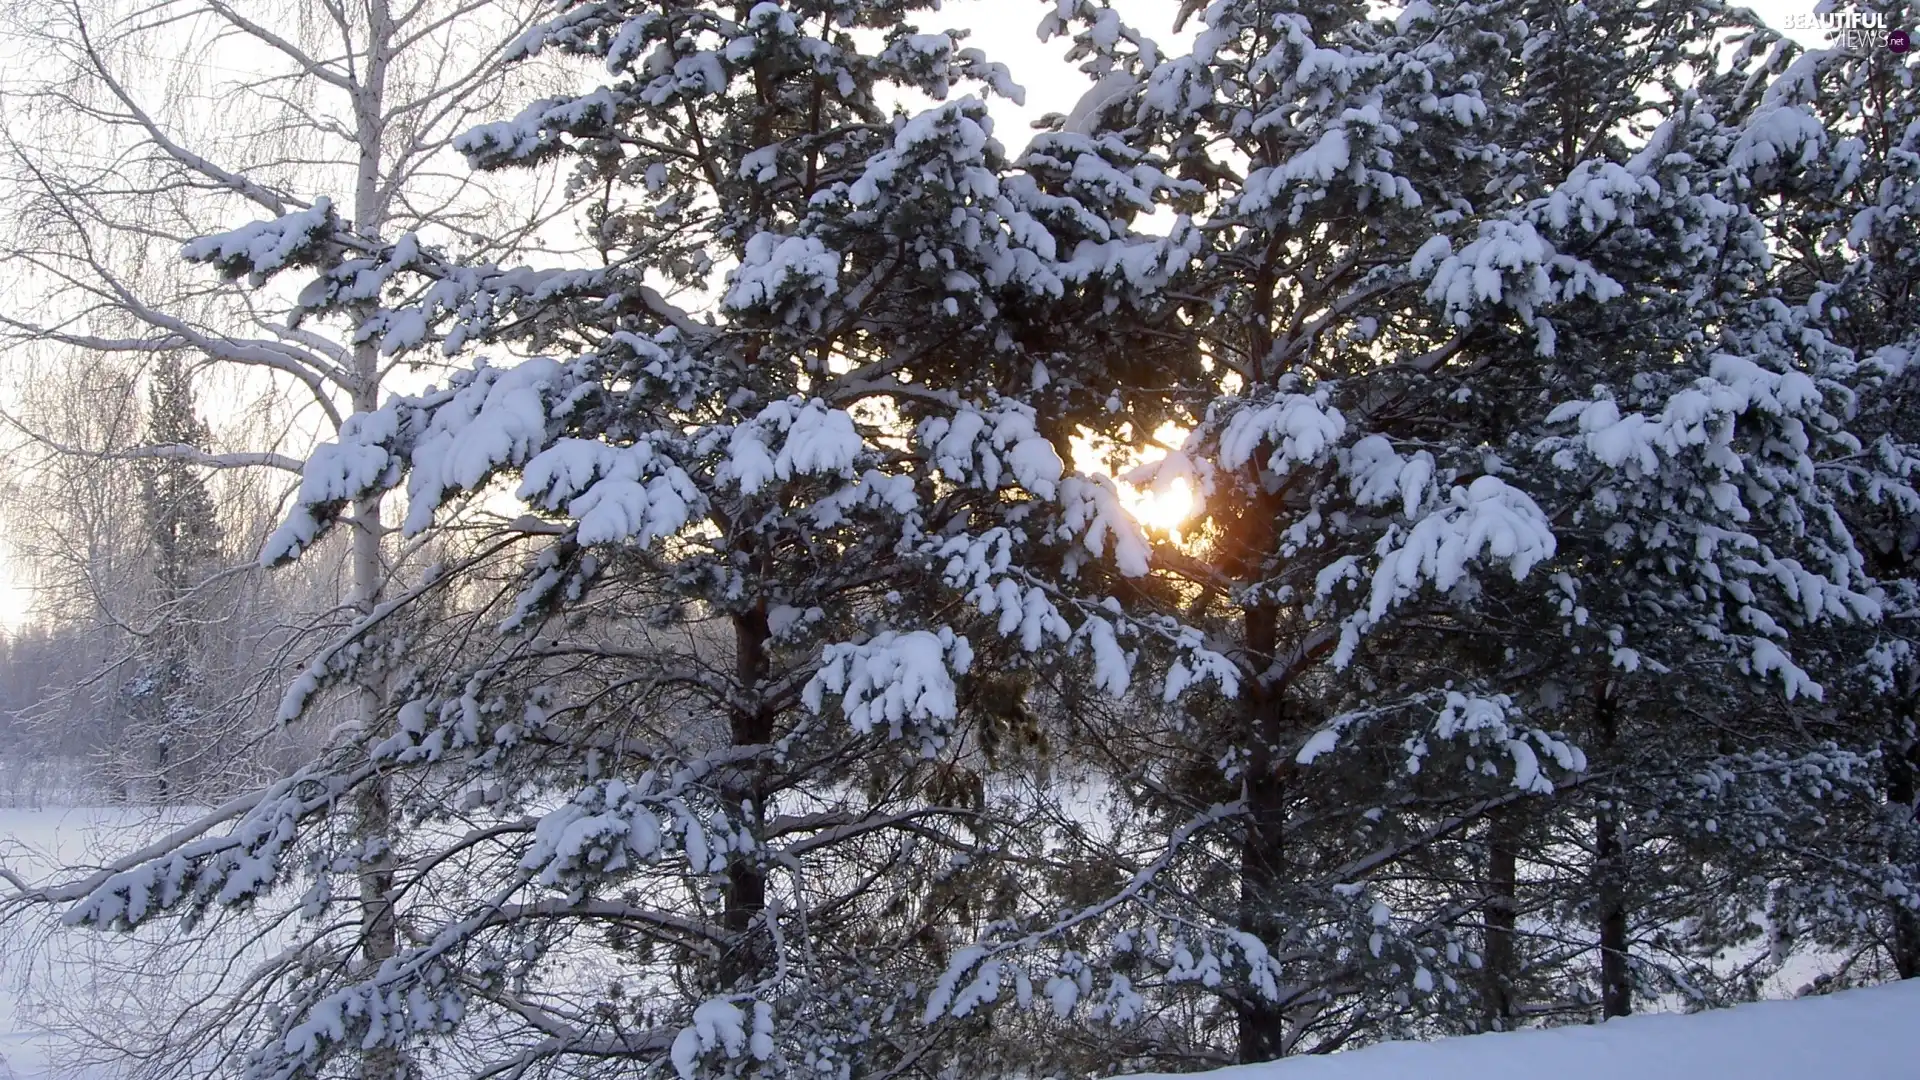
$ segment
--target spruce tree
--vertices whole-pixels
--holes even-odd
[[[128,736],[137,743],[151,743],[150,766],[157,796],[164,804],[174,788],[178,748],[192,743],[196,717],[193,651],[199,635],[197,622],[202,605],[194,604],[194,594],[217,566],[223,536],[202,469],[192,455],[210,450],[210,430],[197,414],[190,377],[178,354],[160,356],[149,373],[145,438],[151,446],[186,452],[139,459],[140,510],[153,580],[149,609],[154,613],[140,669],[128,689],[138,721]]]

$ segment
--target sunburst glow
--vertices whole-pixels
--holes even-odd
[[[1159,490],[1133,486],[1119,478],[1133,468],[1158,460],[1161,454],[1151,453],[1143,455],[1118,450],[1112,443],[1082,434],[1073,440],[1074,467],[1081,472],[1102,474],[1114,477],[1123,507],[1149,532],[1169,534],[1178,541],[1180,527],[1200,509],[1195,494],[1186,479],[1177,478]],[[1170,423],[1155,434],[1155,441],[1164,446],[1178,446],[1186,433]]]
[[[1176,479],[1163,490],[1143,489],[1124,484],[1120,485],[1122,502],[1137,521],[1151,531],[1174,533],[1196,510],[1193,494],[1186,480]]]

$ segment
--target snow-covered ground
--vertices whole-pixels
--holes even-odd
[[[38,1080],[53,1075],[55,1061],[71,1065],[71,1057],[41,1025],[71,1019],[75,1009],[126,1007],[96,977],[118,960],[137,955],[134,942],[112,935],[59,932],[49,915],[0,926],[0,1080]],[[0,808],[0,865],[28,880],[42,879],[55,865],[96,865],[105,853],[135,846],[164,825],[157,811],[137,807],[75,808]]]
[[[24,1080],[46,1074],[49,1051],[45,1038],[32,1029],[30,1019],[36,997],[47,979],[35,955],[43,926],[29,928],[8,927],[0,951],[0,1080]],[[76,809],[60,810],[11,808],[0,809],[0,865],[31,880],[45,872],[50,858],[83,857],[97,836],[118,821],[122,812]]]
[[[1430,1043],[1386,1043],[1347,1053],[1216,1070],[1207,1080],[1722,1080],[1909,1080],[1920,1077],[1920,979],[1901,983],[1787,1001],[1770,1001],[1702,1013],[1635,1016],[1593,1026],[1575,1026],[1448,1039]],[[1176,1078],[1141,1076],[1130,1080],[1172,1080]]]

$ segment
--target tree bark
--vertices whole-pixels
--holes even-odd
[[[1514,991],[1517,969],[1515,934],[1517,919],[1517,852],[1521,837],[1521,823],[1517,807],[1507,806],[1494,811],[1490,816],[1488,835],[1488,895],[1485,907],[1483,948],[1485,1009],[1487,1026],[1493,1030],[1509,1030],[1517,1013]]]
[[[1909,827],[1920,814],[1920,739],[1914,738],[1911,726],[1905,739],[1883,743],[1884,759],[1887,763],[1887,795],[1889,808],[1906,814]],[[1893,935],[1889,947],[1896,972],[1902,980],[1920,978],[1920,913],[1895,898],[1892,905]]]
[[[1602,1013],[1605,1018],[1625,1016],[1632,1012],[1628,911],[1625,896],[1626,872],[1625,846],[1613,800],[1603,791],[1602,802],[1595,814],[1595,874],[1598,902]],[[1610,686],[1603,683],[1595,700],[1596,742],[1603,753],[1610,753],[1617,741],[1617,705]]]
[[[722,922],[731,940],[718,972],[722,989],[733,989],[760,976],[773,958],[766,953],[767,936],[754,933],[754,924],[766,912],[767,878],[764,866],[745,858],[736,858],[728,864]],[[736,660],[736,703],[730,715],[730,738],[735,747],[764,745],[772,741],[772,716],[760,699],[767,672],[766,646],[771,635],[764,602],[734,617]],[[751,817],[750,826],[757,836],[763,830],[768,781],[764,768],[756,766],[723,783],[721,791],[729,812],[747,812]]]
[[[396,31],[389,0],[369,0],[364,77],[353,93],[355,133],[358,156],[353,212],[356,232],[377,243],[386,225],[386,195],[382,183],[382,162],[387,120],[386,82]],[[364,788],[358,806],[361,841],[375,845],[376,856],[361,867],[358,879],[361,914],[359,934],[362,958],[370,971],[399,953],[393,858],[394,830],[391,781],[379,774]],[[384,498],[370,495],[354,502],[352,573],[356,604],[363,616],[372,613],[384,597],[387,569],[382,549]],[[381,373],[377,345],[371,338],[354,343],[351,401],[354,412],[378,409]],[[359,1068],[360,1080],[402,1080],[413,1073],[411,1059],[403,1048],[383,1045],[364,1052]],[[363,733],[370,735],[383,729],[387,696],[376,672],[363,678],[355,696]],[[360,315],[363,319],[374,314],[370,304]]]
[[[395,881],[391,842],[392,809],[389,783],[381,776],[361,789],[356,806],[361,840],[379,845],[373,858],[363,863],[358,874],[360,913],[359,933],[362,963],[369,974],[398,954],[398,927],[393,893]],[[410,1059],[403,1048],[382,1045],[363,1052],[359,1070],[362,1080],[397,1080],[412,1074]]]
[[[1280,757],[1285,722],[1284,689],[1257,678],[1247,687],[1242,737],[1249,752],[1243,784],[1246,807],[1240,853],[1238,929],[1271,946],[1280,938],[1279,895],[1286,878],[1284,761]],[[1265,1001],[1249,986],[1235,1005],[1239,1062],[1252,1063],[1277,1059],[1286,1053],[1285,1013],[1276,1003]],[[1272,661],[1278,645],[1279,608],[1269,601],[1249,606],[1244,617],[1244,643],[1257,671]],[[1273,543],[1273,511],[1263,498],[1248,509],[1249,550],[1254,554],[1243,576],[1256,578]]]
[[[1284,818],[1281,784],[1269,769],[1248,781],[1246,831],[1241,852],[1240,869],[1241,887],[1239,929],[1269,943],[1278,939],[1277,896],[1284,864],[1282,829]],[[1277,1004],[1264,1000],[1249,988],[1237,1007],[1238,1058],[1242,1064],[1274,1060],[1285,1053],[1285,1016]],[[1254,768],[1264,764],[1259,753],[1254,754]]]

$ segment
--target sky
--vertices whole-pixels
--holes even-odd
[[[1030,122],[1049,112],[1069,112],[1087,85],[1086,79],[1063,62],[1067,41],[1040,42],[1035,31],[1046,9],[1034,0],[951,0],[940,14],[921,18],[923,26],[969,29],[972,44],[982,48],[991,58],[1007,65],[1027,91],[1024,104],[996,101],[990,106],[999,128],[995,135],[1012,151],[1022,146],[1031,133]],[[28,617],[33,592],[0,535],[0,633],[17,629]],[[1167,32],[1176,6],[1171,0],[1115,0],[1113,5],[1128,22],[1155,37],[1163,49],[1176,49],[1191,37],[1192,26],[1179,39]],[[1816,0],[1758,0],[1749,7],[1770,25],[1781,26],[1788,15],[1812,12]],[[1815,31],[1793,31],[1788,34],[1808,45],[1821,44]]]

